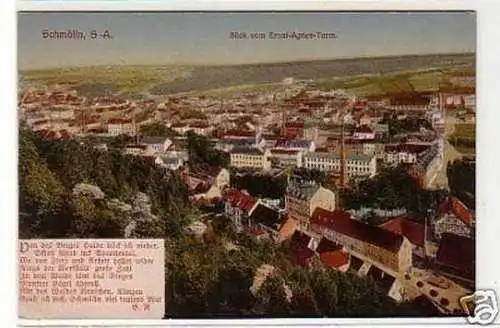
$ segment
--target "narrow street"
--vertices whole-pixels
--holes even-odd
[[[431,187],[437,189],[444,189],[449,190],[447,175],[447,168],[448,162],[453,162],[453,161],[462,157],[462,154],[460,153],[448,142],[447,137],[453,134],[455,127],[455,123],[453,118],[448,118],[445,126],[444,143],[444,156],[443,163],[441,169],[437,173],[435,178],[432,183]]]

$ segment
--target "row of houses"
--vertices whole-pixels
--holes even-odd
[[[341,155],[337,152],[310,152],[306,153],[302,150],[263,149],[252,147],[241,147],[233,149],[230,153],[230,166],[237,168],[249,168],[261,170],[267,170],[273,167],[295,167],[334,173],[340,172],[341,164]],[[346,156],[346,169],[348,177],[373,177],[377,172],[377,158],[373,155],[367,155],[355,153],[348,153]]]
[[[225,215],[229,217],[239,232],[246,232],[258,238],[266,238],[279,243],[287,241],[292,245],[291,260],[298,265],[307,266],[317,264],[343,271],[350,269],[360,275],[372,277],[376,282],[386,287],[388,295],[398,301],[407,301],[427,293],[427,285],[416,278],[415,268],[427,258],[433,263],[429,271],[459,284],[458,290],[471,287],[475,282],[473,237],[474,225],[473,216],[463,204],[454,197],[448,197],[439,204],[438,209],[429,220],[433,229],[426,229],[425,225],[415,221],[406,214],[394,218],[379,226],[372,226],[362,222],[349,212],[336,208],[334,193],[320,186],[308,182],[291,185],[287,190],[284,209],[266,205],[244,192],[232,189],[224,196],[225,208]],[[427,245],[428,234],[433,234],[436,242],[436,252],[429,252]],[[455,304],[442,311],[452,311]],[[455,250],[460,250],[462,255],[458,256]]]

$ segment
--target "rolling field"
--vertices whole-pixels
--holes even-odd
[[[69,86],[76,89],[84,95],[95,96],[101,96],[109,93],[113,94],[118,93],[139,93],[157,83],[168,81],[172,81],[178,78],[187,77],[191,69],[187,67],[165,66],[97,66],[95,67],[80,67],[60,69],[36,70],[21,72],[24,78],[23,82],[27,85],[45,85],[50,86],[54,85]]]
[[[441,83],[448,84],[445,80],[464,71],[456,67],[469,67],[476,60],[473,54],[451,54],[447,55],[428,55],[346,59],[254,64],[217,66],[99,66],[25,71],[21,73],[24,85],[47,86],[60,85],[70,87],[87,96],[120,95],[138,98],[183,93],[199,93],[221,97],[228,97],[246,92],[270,92],[282,90],[281,81],[287,77],[294,77],[298,79],[310,79],[315,80],[318,88],[328,90],[341,88],[351,90],[360,95],[382,95],[391,93],[435,90]],[[444,70],[455,69],[451,74],[443,74],[436,72],[421,72],[431,67],[440,68]]]

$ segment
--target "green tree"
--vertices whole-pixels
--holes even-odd
[[[143,125],[140,128],[140,133],[141,135],[163,137],[172,139],[178,135],[175,131],[169,128],[164,124],[160,122],[154,122],[149,124]]]

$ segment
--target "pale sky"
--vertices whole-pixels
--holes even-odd
[[[474,13],[459,12],[381,13],[368,12],[350,13],[315,13],[309,12],[287,13],[194,13],[152,12],[146,13],[118,12],[40,13],[20,13],[18,19],[18,59],[20,69],[54,67],[127,64],[229,64],[338,58],[411,54],[475,52],[476,42],[476,19]],[[250,32],[334,32],[338,39],[327,40],[231,40],[229,36],[231,31]],[[89,34],[94,29],[100,31],[108,30],[113,40],[53,40],[43,39],[41,34],[43,29],[54,30],[78,29]]]

